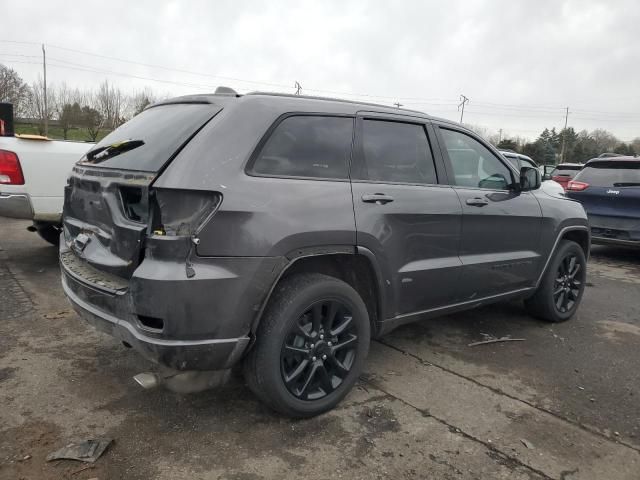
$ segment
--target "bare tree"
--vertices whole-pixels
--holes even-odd
[[[603,129],[597,129],[589,133],[595,144],[596,150],[601,153],[606,152],[612,152],[615,148],[620,142],[613,134]]]
[[[70,89],[65,82],[53,89],[55,101],[54,105],[56,117],[63,132],[63,138],[67,140],[69,130],[74,127],[80,125],[81,121],[81,110],[85,94],[78,89]]]
[[[45,113],[44,88],[44,82],[40,76],[37,81],[33,82],[30,91],[28,110],[28,115],[37,121],[38,132],[42,135],[44,134],[44,120],[46,116],[49,120],[53,118],[54,108],[49,108]],[[48,89],[47,94],[47,102],[49,106],[54,104],[53,92],[52,89]]]
[[[147,106],[157,101],[156,97],[152,90],[148,87],[147,87],[141,91],[136,92],[131,98],[129,104],[131,112],[131,117],[137,115],[143,111]]]
[[[0,64],[0,101],[12,103],[14,107],[15,116],[23,116],[27,113],[30,94],[30,88],[22,79],[17,72],[12,69]]]
[[[100,113],[103,119],[104,125],[107,128],[114,129],[126,121],[125,116],[125,112],[127,104],[127,98],[119,88],[109,84],[108,80],[105,80],[100,86],[95,96],[95,107]]]

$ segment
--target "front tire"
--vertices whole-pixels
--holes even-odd
[[[577,243],[569,240],[563,240],[557,249],[534,295],[525,301],[525,306],[530,313],[540,319],[555,323],[569,320],[575,313],[581,301],[585,286],[586,278],[586,258],[583,250]]]
[[[256,343],[244,361],[244,372],[247,383],[256,396],[273,409],[287,416],[301,418],[314,416],[334,408],[348,393],[362,372],[368,351],[370,339],[370,326],[368,313],[362,298],[350,285],[333,277],[314,273],[294,275],[279,284],[271,299],[256,333]]]

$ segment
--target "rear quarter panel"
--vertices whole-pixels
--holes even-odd
[[[237,105],[223,110],[185,147],[156,182],[155,186],[162,188],[196,189],[221,192],[223,199],[220,208],[199,234],[198,256],[282,256],[290,254],[296,249],[319,246],[336,245],[355,245],[355,224],[350,184],[348,180],[343,181],[264,177],[252,176],[245,173],[245,165],[265,132],[282,113],[293,112],[350,113],[347,106],[326,107],[326,102],[319,104],[317,110],[311,105],[294,102],[289,106],[285,99],[277,103],[259,98],[244,97]]]

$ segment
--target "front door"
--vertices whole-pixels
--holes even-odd
[[[426,310],[448,304],[458,280],[461,265],[458,255],[459,239],[461,224],[461,206],[453,187],[438,184],[438,178],[445,176],[443,160],[435,161],[428,133],[431,127],[425,120],[399,117],[361,116],[358,121],[351,176],[358,245],[367,248],[375,254],[392,298],[386,316],[390,317]]]
[[[540,231],[542,219],[541,208],[533,193],[519,191],[514,187],[519,175],[489,147],[478,138],[454,127],[442,125],[438,128],[439,138],[449,175],[450,182],[458,195],[463,209],[460,256],[463,266],[463,273],[456,301],[468,301],[524,288],[533,285],[542,260],[540,249]]]

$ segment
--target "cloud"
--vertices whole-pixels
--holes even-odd
[[[563,107],[570,107],[569,124],[578,129],[606,128],[626,140],[640,135],[640,99],[636,91],[640,69],[640,44],[636,39],[640,5],[636,0],[605,1],[547,0],[533,2],[513,0],[437,1],[331,1],[315,2],[238,1],[108,2],[88,1],[73,3],[49,0],[36,9],[19,2],[4,11],[1,39],[47,43],[50,83],[63,82],[92,89],[105,77],[126,89],[140,89],[148,85],[160,93],[177,94],[210,91],[221,83],[241,90],[293,90],[295,80],[301,82],[304,93],[342,96],[390,104],[398,100],[406,106],[449,118],[458,118],[456,104],[462,92],[469,98],[465,121],[531,138],[544,127],[562,127],[564,120]],[[10,65],[31,82],[39,73],[39,45],[22,45],[0,42],[0,62]],[[201,76],[87,55],[55,47],[61,47],[187,71],[206,73],[213,76]]]

